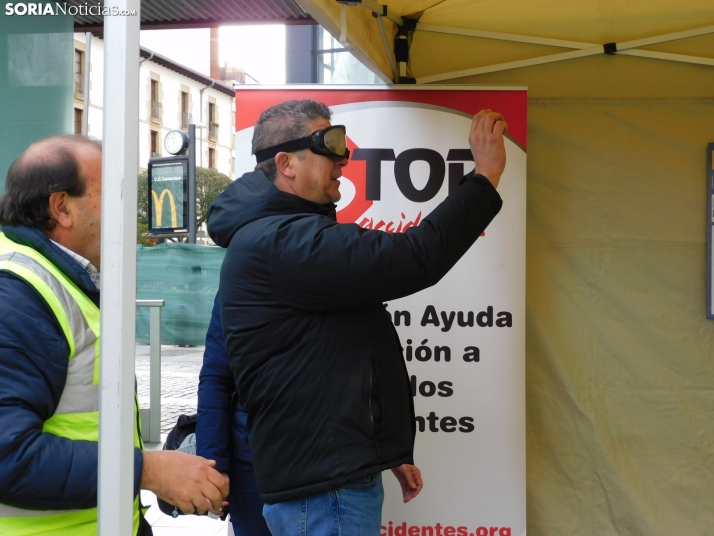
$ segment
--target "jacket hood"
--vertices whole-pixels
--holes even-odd
[[[319,214],[335,219],[335,205],[331,203],[323,204],[316,203],[292,194],[279,190],[262,171],[254,171],[245,174],[230,185],[215,199],[209,208],[207,222],[209,236],[218,245],[227,248],[234,234],[242,227],[255,220],[269,216],[304,213]]]

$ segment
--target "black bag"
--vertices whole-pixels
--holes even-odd
[[[195,414],[191,415],[180,415],[175,426],[168,435],[162,450],[177,450],[188,436],[195,433],[197,416]],[[176,507],[157,497],[157,502],[160,510],[165,514],[175,518],[184,514],[181,510]]]
[[[163,450],[177,450],[186,438],[188,436],[196,431],[197,414],[191,415],[180,415],[175,426],[169,433],[163,448]]]

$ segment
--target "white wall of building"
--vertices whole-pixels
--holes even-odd
[[[141,169],[146,169],[151,153],[151,130],[158,133],[157,155],[169,156],[163,146],[164,137],[169,131],[181,128],[181,91],[189,93],[189,112],[192,116],[192,123],[196,124],[197,149],[196,160],[198,166],[209,167],[209,149],[215,150],[215,169],[229,176],[234,177],[234,152],[235,110],[234,97],[182,74],[165,67],[149,59],[141,58],[139,92],[139,160]],[[91,43],[91,55],[88,135],[102,139],[103,82],[104,72],[104,41],[94,36]],[[151,117],[151,79],[158,81],[158,101],[161,105],[162,111],[160,119]],[[209,102],[216,105],[217,138],[209,138]],[[75,34],[75,49],[86,50],[85,34]],[[74,108],[83,108],[83,99],[76,95]],[[199,128],[201,124],[206,128]]]

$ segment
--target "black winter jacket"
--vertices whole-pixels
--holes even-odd
[[[221,271],[220,283],[221,317],[240,402],[249,415],[250,440],[257,483],[264,503],[294,500],[334,489],[360,477],[412,462],[415,431],[412,397],[399,340],[382,302],[406,296],[437,283],[477,239],[502,206],[501,198],[484,176],[469,178],[417,226],[402,234],[363,229],[355,224],[337,224],[333,204],[320,205],[277,189],[261,171],[248,173],[228,187],[210,206],[208,222],[210,236],[219,245],[228,249]]]

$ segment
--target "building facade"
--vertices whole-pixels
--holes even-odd
[[[235,95],[232,84],[215,80],[142,47],[140,51],[139,115],[139,164],[141,169],[147,169],[149,157],[169,156],[163,145],[164,136],[170,131],[179,129],[187,131],[189,124],[196,124],[196,161],[198,166],[215,169],[233,178],[234,170]],[[88,48],[85,34],[75,34],[74,45],[74,105],[73,116],[75,133],[83,133],[83,125],[86,121],[86,134],[99,139],[103,138],[103,115],[104,41],[94,35]],[[89,70],[85,65],[86,54],[90,55]],[[88,108],[84,105],[88,98]],[[87,75],[89,84],[86,90]]]

